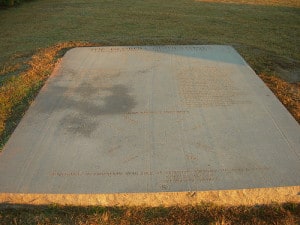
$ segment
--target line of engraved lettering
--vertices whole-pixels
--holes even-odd
[[[213,172],[203,172],[199,173],[194,173],[182,174],[180,173],[176,174],[168,175],[166,176],[170,178],[187,177],[196,177],[194,178],[208,177],[212,175],[212,174],[216,174]]]
[[[254,171],[259,170],[259,171],[263,170],[267,170],[270,168],[268,167],[255,167],[251,168],[230,168],[226,169],[228,168],[218,169],[207,169],[199,170],[195,170],[195,172],[214,172],[212,173],[217,172],[236,172],[234,171],[243,172]]]
[[[188,50],[205,51],[207,51],[211,49],[211,47],[209,46],[155,46],[149,49],[154,50],[179,50],[183,49]]]
[[[128,171],[124,173],[126,174],[124,175],[131,176],[139,176],[139,173],[136,171]]]
[[[51,176],[92,176],[110,176],[108,177],[116,176],[120,176],[124,175],[129,176],[148,176],[159,175],[163,174],[163,171],[128,171],[124,172],[118,171],[108,172],[90,171],[85,171],[67,172],[59,172],[53,171],[51,174]]]
[[[202,46],[200,47],[196,47],[192,48],[195,50],[202,51],[208,51],[209,49],[210,48],[206,46]]]
[[[144,48],[140,47],[129,47],[128,50],[142,50]]]
[[[225,173],[236,172],[249,172],[259,170],[257,171],[268,170],[271,168],[267,167],[254,167],[252,168],[237,168],[229,169],[223,168],[225,169],[220,169],[221,172],[227,172]]]
[[[91,172],[87,171],[83,172],[84,171],[68,172],[56,172],[56,171],[51,173],[51,176],[59,176],[63,177],[68,176],[119,176],[123,175],[123,172],[118,172],[120,171],[114,172]]]
[[[123,163],[126,163],[134,159],[138,158],[138,156],[134,156],[130,157],[124,160]]]
[[[179,50],[181,49],[177,46],[154,46],[150,48],[149,49],[149,50],[154,51],[164,51],[175,50]]]
[[[118,52],[133,51],[143,50],[145,48],[141,47],[126,47],[122,48],[110,47],[107,47],[103,48],[92,48],[91,51],[94,52]]]
[[[262,170],[267,170],[270,168],[268,167],[255,167],[251,168],[233,168],[213,169],[189,170],[181,170],[165,171],[165,174],[172,175],[180,174],[197,173],[208,173],[225,172],[236,172],[234,171],[243,172],[251,171]]]
[[[169,114],[184,113],[189,113],[189,111],[140,111],[138,112],[128,112],[125,114]]]
[[[166,179],[165,182],[170,183],[180,183],[193,182],[197,181],[198,182],[205,182],[203,181],[208,182],[214,181],[217,179],[215,178],[203,178],[199,179],[191,178],[172,178],[170,179]]]
[[[80,171],[72,172],[59,172],[53,171],[51,174],[51,176],[81,176],[81,172]]]
[[[180,174],[189,173],[193,171],[189,171],[185,170],[187,171],[166,171],[165,173],[170,175],[174,174],[178,174],[179,173]]]
[[[108,177],[115,176],[119,176],[124,174],[121,172],[85,172],[85,174],[83,175],[88,176],[110,176]]]
[[[147,176],[160,175],[164,173],[161,171],[140,171],[139,174],[141,176]]]
[[[211,181],[215,180],[217,179],[213,176],[215,173],[216,172],[204,171],[200,171],[202,172],[196,171],[191,171],[188,173],[173,173],[166,176],[166,181],[169,183],[173,183],[189,182],[193,182],[198,181],[196,182]],[[184,172],[186,172],[185,170]]]
[[[175,183],[192,182],[196,182],[194,181],[201,182],[205,181],[208,182],[213,181],[217,179],[217,178],[212,175],[216,174],[217,172],[226,173],[237,172],[242,173],[254,171],[259,170],[259,171],[269,169],[268,167],[256,167],[252,168],[237,168],[225,169],[227,168],[219,169],[206,169],[202,170],[186,171],[167,171],[166,182],[169,183]]]
[[[140,172],[139,175],[142,176],[149,176],[156,175],[151,171],[142,171],[144,172]]]
[[[209,46],[184,46],[180,47],[176,46],[155,46],[146,48],[144,47],[134,46],[136,47],[125,47],[121,48],[115,47],[107,47],[91,48],[91,50],[89,51],[96,52],[112,52],[131,51],[142,50],[144,49],[152,51],[173,50],[179,50],[183,48],[184,49],[198,51],[207,51],[211,49],[211,47]]]
[[[181,170],[159,171],[128,171],[124,172],[118,171],[107,172],[91,171],[81,171],[61,172],[53,171],[50,176],[119,176],[123,175],[132,176],[144,176],[163,175],[167,175],[168,177],[185,176],[190,176],[198,178],[205,175],[209,175],[220,172],[226,173],[237,172],[241,173],[255,171],[269,170],[271,168],[267,167],[255,167],[251,168],[237,168],[209,169],[187,170]]]

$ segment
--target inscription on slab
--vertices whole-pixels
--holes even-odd
[[[0,156],[0,193],[124,193],[196,191],[291,186],[300,185],[300,130],[299,125],[236,51],[230,46],[208,46],[144,46],[76,48],[67,52],[60,66],[47,82],[11,137]]]

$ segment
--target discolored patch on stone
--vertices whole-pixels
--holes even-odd
[[[96,122],[89,119],[90,118],[85,116],[78,114],[80,115],[75,115],[69,114],[71,115],[67,115],[63,118],[62,118],[60,126],[67,132],[74,136],[74,138],[77,138],[77,134],[78,135],[86,137],[90,137],[90,136],[97,127],[97,123]]]

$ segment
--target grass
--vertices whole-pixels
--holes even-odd
[[[226,44],[234,46],[290,111],[300,124],[300,25],[300,10],[299,1],[291,0],[268,0],[261,4],[263,0],[246,0],[240,1],[230,0],[206,0],[210,2],[194,0],[147,0],[143,1],[125,0],[35,0],[23,4],[18,7],[0,9],[0,152],[6,142],[31,102],[52,71],[57,61],[67,49],[78,46],[107,45],[153,45],[176,44]],[[0,208],[0,224],[94,224],[98,223],[113,224],[218,224],[299,224],[299,205],[288,204],[251,207],[242,206],[234,207],[220,207],[212,205],[202,205],[194,207],[149,208],[115,207],[111,208],[93,207],[89,208],[53,206],[42,207]]]
[[[23,224],[21,225],[42,224],[48,225],[57,224],[112,224],[164,224],[168,225],[183,224],[221,225],[240,224],[246,225],[255,224],[259,225],[262,224],[295,225],[300,223],[300,204],[287,203],[279,205],[275,204],[271,205],[262,205],[254,207],[245,206],[227,207],[222,207],[211,204],[203,203],[197,206],[173,207],[156,207],[152,208],[144,207],[84,207],[62,206],[18,207],[0,208],[0,223],[8,225],[11,224]]]
[[[40,0],[23,4],[19,7],[1,11],[0,18],[1,23],[0,48],[0,66],[11,65],[18,58],[28,59],[40,48],[46,48],[62,42],[75,41],[84,41],[106,45],[133,45],[156,44],[230,44],[236,47],[254,65],[258,72],[267,71],[276,71],[276,66],[283,67],[299,67],[300,54],[299,47],[299,32],[300,8],[280,6],[268,6],[237,4],[228,4],[199,2],[191,0],[139,1],[129,0],[125,1],[95,0]],[[285,2],[289,6],[289,0]]]

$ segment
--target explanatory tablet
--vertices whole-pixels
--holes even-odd
[[[6,145],[0,157],[0,193],[130,193],[222,190],[290,186],[300,186],[300,126],[237,52],[231,46],[194,46],[143,46],[121,47],[94,47],[76,48],[68,51],[29,109]]]

